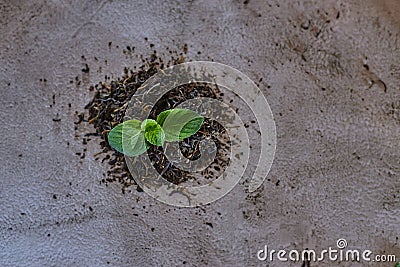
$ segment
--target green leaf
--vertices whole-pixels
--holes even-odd
[[[396,263],[395,267],[400,267],[400,262],[399,262],[397,263]]]
[[[141,122],[138,120],[129,120],[115,126],[109,133],[108,136],[108,141],[111,147],[120,152],[128,156],[137,156],[143,153],[148,149],[148,145],[146,144],[144,132],[141,129]]]
[[[156,119],[159,125],[163,126],[163,124],[168,115],[171,113],[172,109],[167,109],[169,110],[166,110],[160,113],[157,117],[157,119]]]
[[[165,135],[163,130],[159,124],[155,120],[149,119],[147,119],[142,122],[141,127],[142,131],[144,131],[146,140],[150,143],[157,146],[162,146],[165,140]]]
[[[157,118],[157,122],[161,125],[165,133],[165,141],[179,141],[191,136],[197,132],[200,128],[204,120],[204,117],[189,109],[175,108],[177,109],[167,110],[160,113]]]

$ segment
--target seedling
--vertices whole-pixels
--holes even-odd
[[[205,118],[190,109],[175,108],[163,111],[158,115],[156,120],[151,119],[147,119],[143,121],[135,120],[128,120],[114,127],[108,134],[108,141],[111,147],[120,152],[128,156],[134,157],[146,152],[150,145],[162,146],[166,140],[168,142],[180,141],[193,135],[199,130]]]

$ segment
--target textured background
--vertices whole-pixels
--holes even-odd
[[[143,1],[136,3],[129,1],[5,1],[0,2],[0,85],[1,157],[0,180],[0,266],[267,266],[257,260],[255,253],[265,245],[275,249],[284,248],[291,249],[335,247],[337,238],[346,238],[350,248],[370,249],[376,253],[400,255],[400,97],[400,52],[399,48],[400,6],[396,1],[254,1]],[[189,45],[188,59],[213,60],[238,68],[256,82],[263,78],[260,87],[268,99],[276,120],[278,139],[276,158],[262,190],[248,195],[241,184],[223,198],[203,208],[181,209],[159,203],[145,194],[134,191],[122,195],[119,184],[104,185],[99,183],[108,167],[92,159],[99,148],[95,142],[89,147],[85,159],[81,160],[74,154],[82,151],[81,142],[74,137],[75,111],[83,112],[83,107],[90,99],[89,86],[103,80],[105,75],[119,78],[124,67],[138,65],[140,60],[136,55],[148,55],[154,48],[167,59],[169,49],[180,50],[185,42]],[[134,55],[124,54],[121,50],[127,46],[136,46]],[[90,68],[89,74],[80,72],[86,62]],[[338,266],[366,266],[358,263],[342,263]],[[269,266],[290,266],[275,261]],[[330,266],[335,265],[327,262],[310,266]],[[394,266],[390,263],[371,266]]]

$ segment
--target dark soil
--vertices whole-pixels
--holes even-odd
[[[102,180],[103,183],[118,182],[123,185],[123,189],[136,184],[129,171],[125,161],[124,155],[112,149],[107,142],[107,133],[115,126],[123,121],[127,104],[140,86],[159,70],[175,64],[183,63],[184,58],[182,53],[165,62],[154,53],[148,58],[144,59],[143,65],[134,71],[125,69],[123,77],[109,82],[102,82],[89,89],[94,92],[94,98],[84,107],[88,112],[80,114],[76,124],[87,123],[94,125],[95,133],[86,133],[83,138],[83,144],[87,143],[89,136],[99,136],[95,139],[100,143],[101,151],[95,155],[95,159],[108,164],[109,168],[106,178]],[[200,130],[194,135],[180,142],[179,146],[183,155],[190,160],[195,160],[200,157],[199,142],[205,138],[210,138],[216,143],[217,153],[213,163],[197,175],[182,170],[171,164],[163,153],[162,147],[151,146],[148,151],[149,158],[158,172],[167,180],[175,184],[179,184],[190,181],[196,184],[202,184],[219,176],[229,163],[228,153],[230,152],[229,139],[224,129],[219,123],[206,118]],[[173,108],[190,98],[203,97],[220,98],[221,94],[217,86],[206,84],[199,84],[193,83],[178,87],[170,91],[161,98],[150,113],[150,118],[155,118],[161,112],[167,109]],[[137,190],[142,191],[138,186]]]

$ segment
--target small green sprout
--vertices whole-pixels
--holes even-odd
[[[166,140],[168,142],[180,141],[193,135],[199,130],[205,118],[190,109],[175,108],[164,111],[158,115],[156,120],[151,119],[147,119],[142,122],[138,120],[128,120],[114,127],[108,134],[108,141],[111,147],[120,152],[128,156],[134,157],[146,152],[150,145],[162,146]]]

